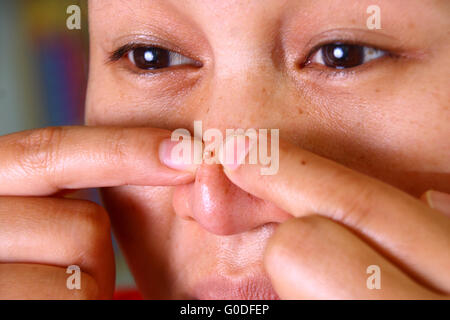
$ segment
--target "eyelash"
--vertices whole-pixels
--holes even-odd
[[[109,57],[109,62],[116,62],[126,57],[131,64],[142,73],[154,72],[159,70],[173,68],[179,66],[184,66],[201,67],[202,63],[171,50],[156,46],[136,43],[132,43],[123,46],[111,53]],[[143,58],[144,60],[139,62],[149,64],[147,67],[139,68],[136,58]],[[167,67],[159,67],[151,64],[155,64],[158,63],[158,59],[169,64]],[[138,51],[142,51],[143,57],[135,57],[135,54],[140,52]],[[156,58],[157,62],[148,61]]]
[[[389,54],[383,50],[371,47],[358,45],[352,45],[337,43],[321,46],[308,60],[308,63],[314,63],[326,66],[327,67],[335,69],[349,69],[354,68],[374,60],[379,59]],[[346,59],[345,57],[351,50],[358,56],[352,60],[352,57]],[[332,62],[330,60],[335,59],[335,67]],[[347,62],[348,66],[344,66]]]
[[[308,56],[305,62],[301,64],[301,67],[311,67],[315,65],[320,65],[322,70],[331,73],[354,72],[358,67],[374,60],[377,60],[387,56],[392,56],[390,52],[370,46],[335,41],[318,46]],[[114,62],[118,61],[127,56],[129,62],[136,68],[138,73],[152,73],[156,71],[163,71],[178,66],[202,67],[202,63],[171,50],[156,46],[148,45],[137,43],[131,43],[121,47],[110,54],[109,61]],[[163,53],[162,59],[170,64],[166,67],[154,67],[142,68],[137,65],[136,58],[133,54],[136,54],[137,50],[145,51],[144,56],[148,54],[150,59]],[[355,64],[348,67],[338,65],[334,67],[330,65],[329,61],[330,57],[330,49],[335,56],[353,51],[363,55],[359,61],[349,61]],[[339,62],[349,62],[345,59]],[[143,63],[151,63],[146,60]]]

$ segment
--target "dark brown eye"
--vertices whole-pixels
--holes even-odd
[[[364,62],[364,51],[362,46],[352,45],[331,44],[323,47],[322,49],[323,59],[326,66],[338,68],[351,68],[360,65]]]
[[[129,60],[138,68],[144,70],[151,70],[167,68],[174,66],[181,65],[189,65],[198,66],[199,64],[198,62],[193,60],[178,53],[168,50],[156,47],[139,47],[129,51],[128,56]]]
[[[341,69],[354,68],[367,62],[381,57],[385,55],[385,51],[365,46],[349,44],[335,43],[328,44],[321,47],[316,52],[309,60],[310,63],[314,63],[321,64],[334,69]]]
[[[165,68],[169,66],[170,58],[168,49],[166,50],[154,47],[142,47],[134,50],[130,52],[130,58],[138,68],[146,70]]]

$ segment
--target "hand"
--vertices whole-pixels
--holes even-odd
[[[223,164],[225,173],[232,182],[253,195],[272,202],[295,217],[279,226],[267,247],[265,257],[265,266],[275,289],[282,299],[450,299],[450,216],[428,206],[423,202],[387,184],[351,170],[332,161],[325,159],[280,140],[279,171],[274,175],[260,175],[261,165],[248,164],[248,159],[240,166]],[[381,290],[368,289],[366,283],[368,276],[366,269],[372,265],[380,266],[381,273]],[[433,193],[443,199],[441,208],[445,208],[445,194]],[[245,157],[246,151],[240,151]]]
[[[89,201],[60,198],[60,194],[73,189],[127,185],[173,185],[191,182],[194,173],[171,170],[159,161],[160,145],[171,146],[166,143],[160,144],[163,139],[170,137],[170,132],[156,129],[138,128],[134,129],[82,127],[63,127],[28,131],[0,137],[0,299],[109,299],[113,296],[115,272],[108,215],[102,207]],[[66,280],[70,275],[65,272],[68,265],[79,265],[81,273],[81,290],[68,290]]]

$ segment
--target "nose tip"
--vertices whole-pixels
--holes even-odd
[[[202,164],[197,171],[195,182],[190,186],[191,190],[185,190],[187,193],[187,199],[183,199],[190,204],[183,204],[185,208],[188,208],[188,215],[209,232],[218,235],[228,235],[246,232],[268,223],[280,223],[288,219],[290,215],[267,201],[257,198],[241,189],[232,183],[223,172],[222,166],[214,164],[212,165]]]
[[[236,208],[234,201],[242,202],[242,197],[244,192],[234,188],[231,182],[223,175],[221,165],[203,165],[198,169],[194,187],[194,193],[193,218],[206,229],[214,234],[223,235],[228,235],[237,232],[242,231],[242,225],[236,221],[236,216],[241,213],[235,209],[241,209],[242,211],[247,208]]]

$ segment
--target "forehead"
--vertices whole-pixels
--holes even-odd
[[[362,23],[367,19],[367,8],[373,4],[374,0],[233,0],[95,0],[89,0],[89,10],[90,20],[94,29],[101,29],[101,26],[119,27],[122,22],[140,24],[142,28],[158,23],[163,25],[178,20],[184,23],[189,22],[194,22],[205,29],[237,28],[254,24],[259,28],[275,20],[284,21],[293,16],[304,21],[304,25],[319,20],[323,24],[328,24],[331,28],[333,23],[339,23],[339,20],[348,19]],[[430,13],[435,12],[445,13],[448,19],[450,12],[450,0],[379,0],[375,2],[381,9],[383,21],[401,21],[407,19],[415,20],[416,22],[425,21],[435,24],[436,18]],[[242,29],[232,30],[241,33],[246,31]]]
[[[318,8],[327,11],[331,14],[336,13],[331,9],[339,7],[340,11],[357,8],[361,5],[365,8],[375,4],[381,7],[388,7],[397,8],[403,12],[421,8],[437,7],[444,11],[450,9],[450,2],[446,0],[379,0],[375,2],[368,0],[262,0],[125,0],[89,0],[89,9],[97,13],[114,11],[116,14],[121,15],[129,13],[138,14],[143,11],[155,11],[175,9],[187,13],[194,13],[199,10],[218,14],[243,13],[247,14],[251,11],[261,9],[265,10],[272,9],[276,7],[296,6],[305,10],[312,8]]]

